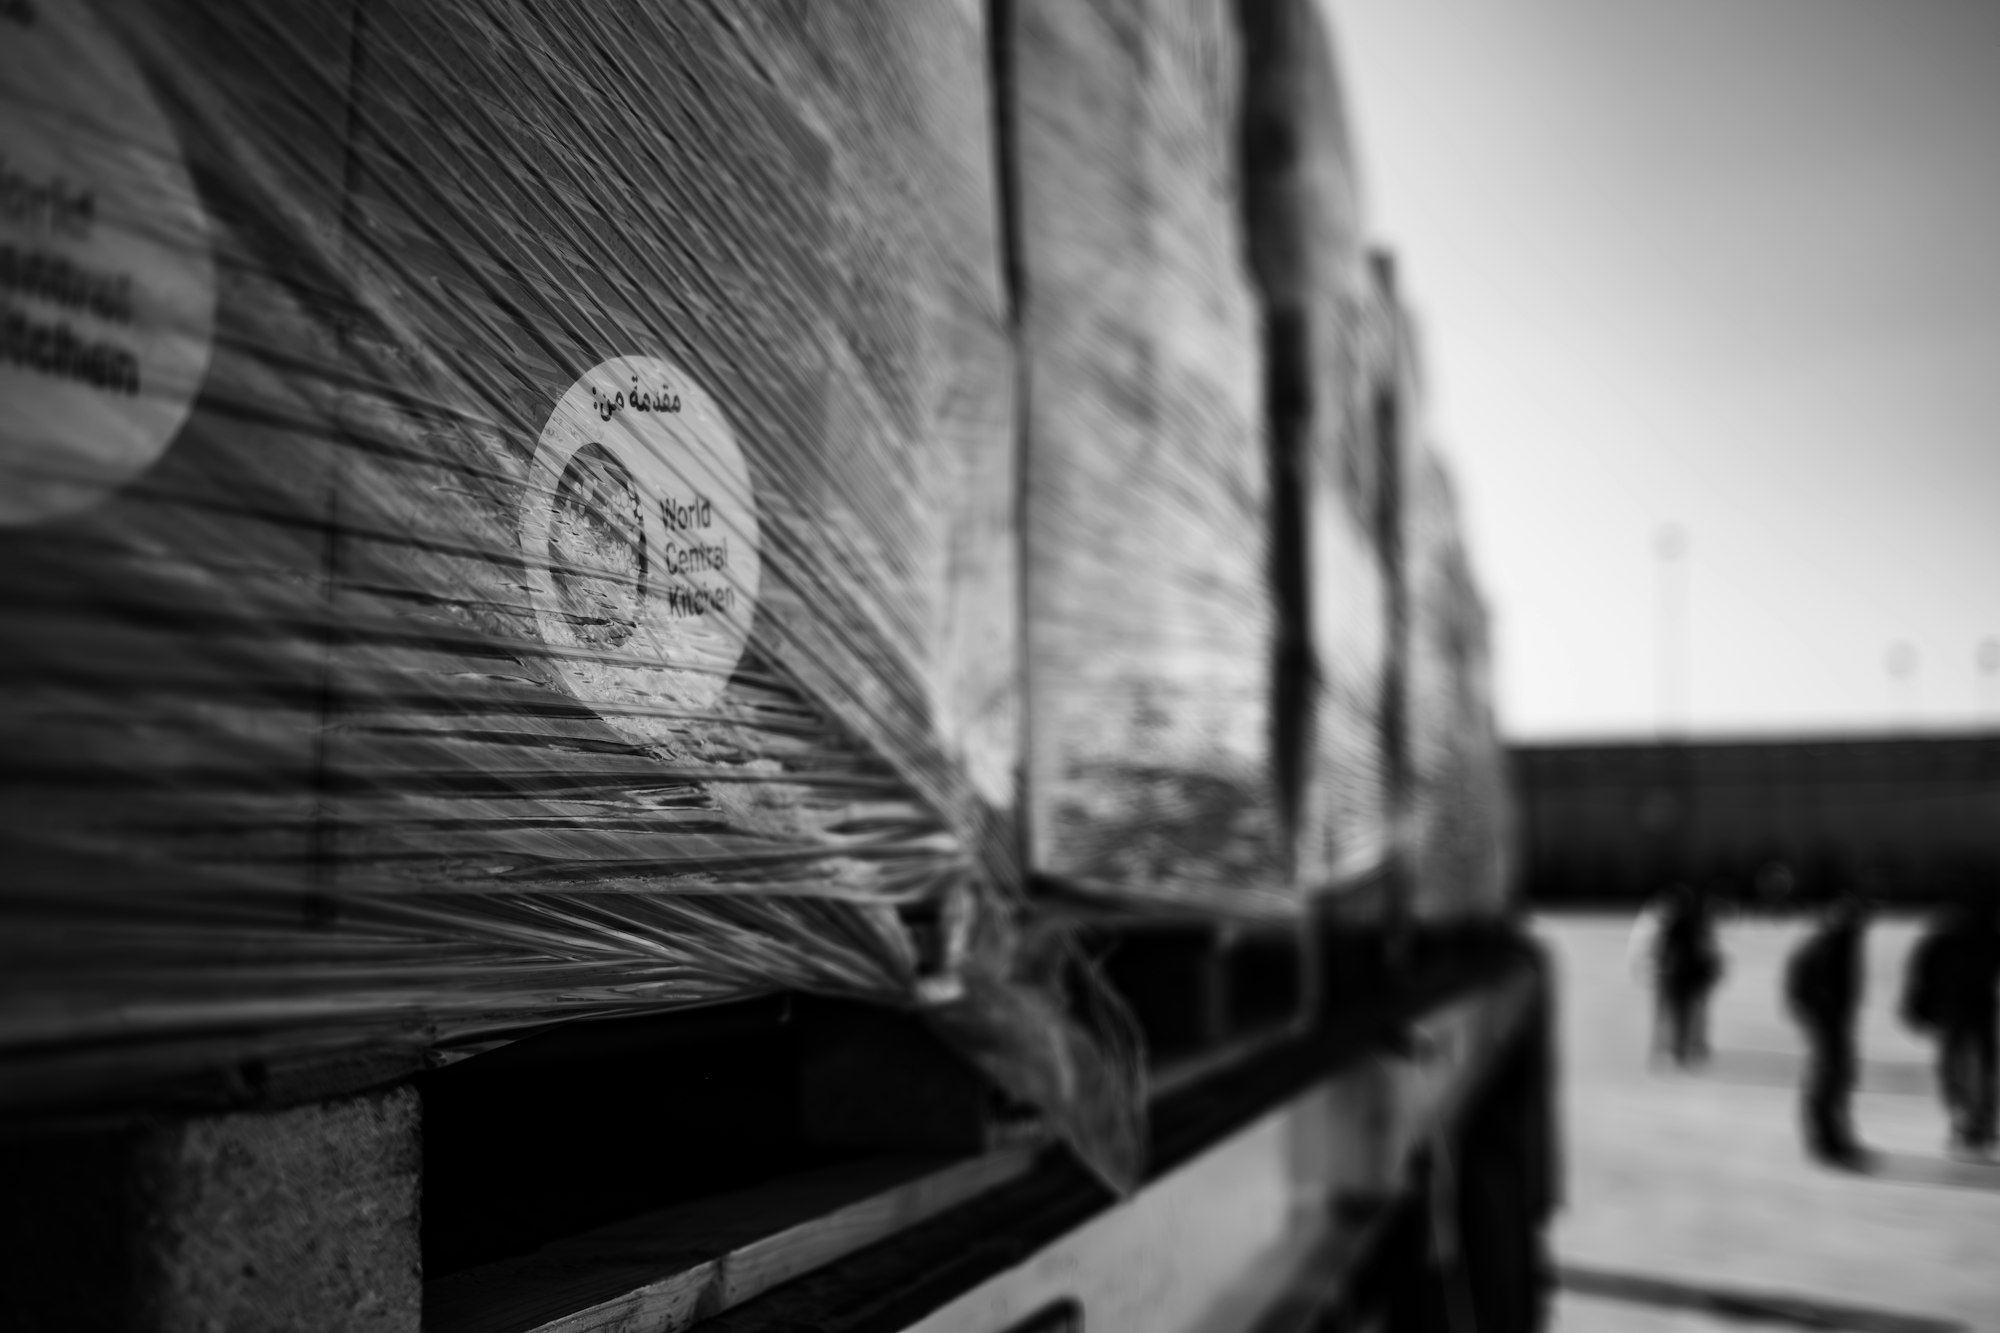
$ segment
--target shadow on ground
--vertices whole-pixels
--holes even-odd
[[[1804,1077],[1804,1057],[1798,1053],[1755,1049],[1726,1049],[1714,1051],[1708,1062],[1689,1071],[1675,1071],[1678,1076],[1689,1076],[1742,1085],[1800,1088]],[[1863,1058],[1857,1092],[1933,1097],[1936,1079],[1930,1066],[1914,1061],[1871,1060]]]
[[[1900,1183],[1974,1189],[2000,1192],[2000,1163],[1974,1163],[1902,1153],[1876,1152],[1874,1164],[1867,1174],[1877,1179]]]
[[[1728,1319],[1844,1333],[1971,1333],[1967,1326],[1957,1322],[1851,1305],[1823,1302],[1790,1295],[1701,1285],[1650,1275],[1565,1265],[1558,1270],[1558,1284],[1563,1291],[1596,1298],[1690,1312]]]

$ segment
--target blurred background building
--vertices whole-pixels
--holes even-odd
[[[1733,898],[1776,907],[1857,887],[1888,901],[1932,902],[1969,887],[2000,883],[2000,732],[1942,736],[1736,741],[1521,744],[1511,750],[1519,798],[1520,868],[1530,897],[1543,903],[1637,901],[1674,879],[1691,879]]]

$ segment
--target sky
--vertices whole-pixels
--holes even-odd
[[[1321,0],[1335,33],[1371,238],[1391,249],[1424,338],[1430,432],[1457,479],[1469,544],[1493,615],[1501,725],[1512,739],[2000,729],[2000,0]]]

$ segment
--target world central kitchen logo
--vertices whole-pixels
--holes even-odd
[[[572,382],[554,405],[536,444],[518,518],[527,584],[541,636],[555,649],[557,669],[579,698],[620,705],[604,715],[611,725],[649,743],[678,736],[686,713],[706,707],[725,691],[749,642],[762,574],[759,522],[752,476],[722,406],[683,370],[658,357],[631,355],[606,359]],[[660,704],[661,711],[627,712],[635,690]]]
[[[659,537],[648,540],[641,487],[617,454],[603,443],[588,442],[571,457],[555,493],[547,536],[552,578],[572,631],[581,642],[598,647],[621,647],[637,632],[648,599],[666,617],[679,620],[735,610],[738,594],[729,577],[731,551],[711,498],[698,491],[688,500],[667,493],[656,501]],[[722,575],[723,582],[709,583],[701,575]]]
[[[669,536],[663,551],[663,570],[670,576],[687,579],[698,573],[727,573],[729,565],[728,536],[724,533],[709,542],[715,522],[713,504],[707,497],[699,494],[688,504],[667,495],[660,502],[660,519]],[[733,610],[736,596],[734,587],[726,583],[719,586],[703,584],[674,584],[665,590],[668,613],[681,617],[701,615],[710,610]]]

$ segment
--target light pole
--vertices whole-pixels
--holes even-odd
[[[1680,524],[1664,523],[1655,534],[1656,574],[1656,677],[1659,730],[1663,739],[1685,724],[1686,702],[1685,657],[1689,597],[1686,577],[1688,542],[1686,531]]]
[[[1979,684],[1978,693],[1981,712],[1985,715],[1991,715],[2000,710],[2000,638],[1988,637],[1980,642],[1975,654],[1975,663]]]
[[[1916,721],[1916,675],[1918,667],[1918,653],[1912,645],[1904,641],[1896,641],[1890,645],[1886,658],[1886,666],[1892,681],[1895,708],[1903,715],[1904,722],[1913,727]]]

